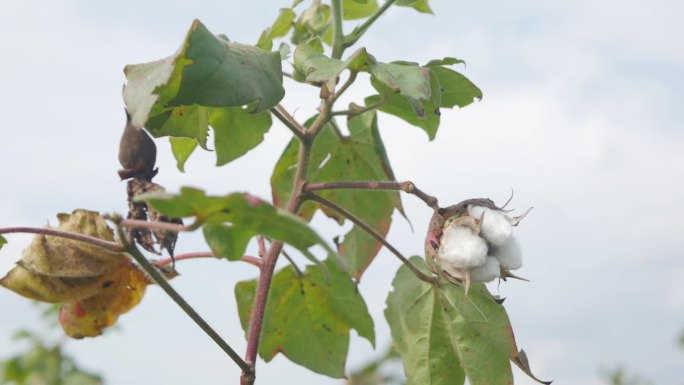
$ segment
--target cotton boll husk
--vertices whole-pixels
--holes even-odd
[[[471,270],[471,279],[476,282],[489,282],[499,277],[500,275],[500,264],[497,258],[493,256],[487,256],[485,263],[481,266]]]
[[[489,242],[494,245],[500,245],[507,241],[510,237],[512,232],[512,225],[509,218],[501,211],[479,206],[471,206],[468,207],[469,215],[479,219],[482,218],[482,236]]]
[[[446,266],[461,269],[468,269],[480,266],[485,263],[488,249],[486,242],[471,229],[465,226],[451,225],[444,229],[438,254],[439,261],[443,268],[448,271]]]
[[[516,270],[523,266],[523,259],[521,249],[517,239],[512,235],[508,240],[494,249],[492,254],[498,259],[501,266],[509,270]]]

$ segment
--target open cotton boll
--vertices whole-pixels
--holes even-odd
[[[499,261],[501,266],[509,270],[516,270],[523,266],[523,259],[521,249],[519,244],[514,236],[511,236],[507,241],[495,248],[492,253]]]
[[[500,275],[500,264],[497,258],[493,256],[487,256],[485,263],[481,266],[475,268],[471,270],[471,279],[476,282],[489,282],[499,277]]]
[[[512,225],[509,218],[503,212],[480,206],[471,206],[468,206],[469,215],[475,218],[482,218],[482,229],[481,234],[486,240],[494,245],[500,245],[510,238],[512,231]]]
[[[468,269],[480,266],[485,263],[488,250],[486,242],[468,227],[456,225],[449,225],[444,229],[438,254],[439,261],[442,266],[448,266],[460,269]]]

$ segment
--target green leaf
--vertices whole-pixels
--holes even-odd
[[[177,127],[185,127],[194,124],[193,129],[204,133],[203,137],[206,142],[207,127],[209,123],[214,130],[214,145],[217,157],[217,166],[224,165],[243,155],[263,141],[264,134],[269,130],[272,122],[269,112],[251,113],[240,107],[213,108],[193,106],[188,108],[182,107],[174,109],[173,113],[183,115],[179,120],[169,119],[178,122],[182,120],[187,123]],[[185,163],[194,150],[197,142],[190,134],[188,139],[182,129],[172,131],[176,135],[182,135],[171,139],[172,150],[177,161],[178,168],[182,171]],[[168,122],[164,127],[170,129]],[[206,149],[206,144],[199,143]]]
[[[271,51],[273,43],[273,39],[287,35],[294,23],[297,14],[290,8],[281,8],[279,11],[279,15],[270,27],[265,29],[262,33],[257,44],[258,47],[266,51]]]
[[[253,112],[265,111],[279,102],[284,95],[280,58],[278,52],[268,53],[256,47],[230,42],[214,35],[199,21],[195,20],[179,50],[172,56],[154,62],[127,66],[124,71],[127,78],[127,83],[124,89],[124,99],[134,125],[147,127],[154,136],[171,135],[159,123],[166,123],[176,107],[197,105],[207,107],[233,107],[249,105],[253,108]],[[157,118],[156,124],[147,124],[151,118]],[[202,143],[201,138],[197,137],[198,141]]]
[[[465,66],[465,61],[457,58],[451,57],[445,57],[442,59],[434,59],[430,61],[425,65],[426,67],[437,66],[453,65],[458,64],[464,64]]]
[[[296,17],[296,13],[292,9],[288,8],[281,8],[278,17],[270,28],[269,36],[272,38],[282,37],[286,35],[292,27],[294,21]]]
[[[328,260],[326,264],[330,273],[327,278],[321,266],[308,266],[301,277],[292,267],[286,267],[274,275],[266,308],[259,351],[262,358],[267,362],[280,352],[292,361],[318,373],[337,378],[343,378],[349,343],[349,331],[353,328],[374,346],[375,339],[373,322],[363,299],[347,274]],[[238,282],[235,291],[242,326],[247,334],[257,284],[256,280]]]
[[[170,142],[171,146],[172,152],[177,162],[177,167],[179,171],[184,172],[184,166],[186,162],[190,156],[194,151],[198,144],[196,139],[192,138],[178,137],[169,137]]]
[[[440,107],[453,108],[454,106],[463,107],[472,103],[475,99],[482,100],[482,91],[466,77],[459,73],[443,66],[462,63],[463,61],[453,58],[445,58],[442,60],[434,60],[426,64],[426,67],[431,69],[438,81],[441,94],[441,100]]]
[[[297,44],[304,43],[308,41],[312,38],[318,37],[324,40],[323,38],[330,29],[331,21],[330,16],[331,18],[330,6],[323,4],[319,1],[312,1],[311,6],[302,12],[295,23],[294,32],[292,35],[292,43]]]
[[[346,68],[353,72],[368,71],[376,61],[366,52],[365,48],[358,49],[344,61],[330,58],[324,55],[314,48],[304,44],[300,44],[296,49],[294,55],[294,67],[295,71],[294,76],[295,80],[314,82],[327,82],[328,88],[332,90],[335,86],[337,78]]]
[[[230,108],[214,109],[210,117],[210,121],[215,133],[215,146],[217,157],[217,167],[226,164],[233,160],[238,158],[262,142],[265,134],[269,129],[272,123],[271,117],[269,112],[264,112],[257,114],[253,114],[240,107]]]
[[[388,297],[385,315],[391,328],[393,340],[403,360],[405,372],[409,383],[431,385],[462,384],[466,376],[471,385],[500,384],[513,384],[510,360],[519,358],[509,319],[504,308],[494,300],[483,284],[472,286],[466,298],[462,287],[443,282],[438,286],[420,281],[406,266],[401,266],[393,282],[393,290]],[[410,261],[427,273],[423,259],[413,256]]]
[[[342,4],[343,10],[343,20],[351,20],[369,17],[371,15],[379,8],[378,5],[377,0],[368,0],[364,1],[354,0],[343,0]]]
[[[2,248],[6,243],[7,245],[7,241],[6,238],[4,238],[1,234],[0,236],[0,249],[2,249]]]
[[[203,232],[207,243],[216,257],[225,258],[232,261],[239,260],[244,254],[248,244],[251,238],[257,234],[246,229],[241,229],[221,224],[216,224],[208,223],[203,226]]]
[[[400,6],[411,7],[422,13],[426,13],[433,14],[433,10],[429,7],[428,0],[397,0],[395,5]]]
[[[314,143],[308,170],[309,182],[348,181],[391,181],[395,179],[378,130],[375,112],[367,112],[348,121],[349,137],[340,137],[330,124],[323,128]],[[334,202],[350,211],[384,236],[388,233],[394,208],[403,210],[398,192],[390,191],[337,190],[320,191],[320,195]],[[346,235],[338,250],[348,263],[351,271],[358,280],[380,249],[380,243],[355,226]],[[274,203],[282,208],[289,198],[296,165],[299,145],[294,139],[288,146],[276,165],[271,181]],[[309,201],[301,210],[300,215],[306,219],[310,219],[317,207]],[[325,213],[343,223],[344,219],[330,209],[322,209]]]
[[[237,239],[243,239],[249,234],[253,235],[259,234],[288,243],[303,252],[315,244],[320,244],[329,252],[334,253],[327,243],[301,219],[282,210],[277,209],[268,203],[246,193],[235,193],[220,197],[207,196],[202,190],[184,187],[178,195],[173,195],[165,193],[153,193],[140,195],[138,200],[144,200],[156,210],[167,216],[180,218],[194,216],[199,223],[222,224],[229,223],[236,232],[245,233],[233,235]],[[223,252],[222,255],[227,257],[232,254]],[[215,243],[212,247],[218,247]]]
[[[372,83],[375,88],[384,94],[388,93],[384,86],[394,93],[398,93],[405,97],[418,117],[422,119],[425,115],[425,110],[424,103],[430,100],[432,91],[430,81],[430,70],[416,65],[376,63],[370,70]],[[381,83],[383,87],[379,87]]]
[[[430,140],[434,139],[440,123],[440,116],[434,112],[439,111],[434,104],[429,102],[424,106],[425,114],[424,119],[420,119],[414,111],[414,106],[405,98],[397,94],[390,93],[384,95],[386,100],[382,105],[378,107],[378,110],[398,117],[410,124],[422,128],[427,134]],[[380,94],[365,98],[365,105],[371,105],[378,102],[381,98]]]
[[[291,49],[289,45],[285,43],[281,43],[279,46],[279,51],[281,58],[281,60],[286,60],[290,57]]]

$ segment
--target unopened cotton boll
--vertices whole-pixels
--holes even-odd
[[[485,263],[481,266],[475,268],[471,270],[471,279],[476,282],[489,282],[499,277],[500,275],[500,264],[497,258],[493,256],[487,256]]]
[[[473,206],[471,205],[467,207],[469,215],[478,219],[482,218],[481,231],[482,236],[489,242],[494,245],[500,245],[507,241],[511,237],[512,229],[512,225],[510,220],[506,214],[501,211],[479,206]]]
[[[523,266],[523,259],[520,246],[515,237],[511,236],[506,242],[494,248],[492,253],[498,260],[501,266],[509,270],[516,270]]]
[[[437,256],[441,265],[446,271],[450,267],[458,269],[469,269],[483,265],[485,263],[488,250],[486,242],[468,227],[452,224],[445,228],[442,235],[440,247]]]

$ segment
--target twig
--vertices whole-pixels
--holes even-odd
[[[60,230],[48,228],[18,227],[11,227],[7,228],[0,228],[0,234],[19,233],[28,233],[52,236],[74,240],[96,246],[109,251],[120,253],[125,251],[124,247],[117,243],[79,233],[68,232]]]
[[[289,113],[282,105],[278,104],[278,105],[271,109],[271,113],[283,123],[286,127],[290,129],[295,136],[301,141],[304,141],[306,138],[305,132],[305,128],[298,123]]]
[[[343,140],[347,138],[347,136],[343,134],[335,120],[336,119],[331,119],[329,122],[334,132],[338,139]]]
[[[345,115],[351,117],[359,115],[377,108],[383,105],[387,101],[387,96],[383,94],[378,101],[367,106],[355,108],[356,109],[351,109],[331,112],[331,116]]]
[[[335,211],[348,219],[361,228],[392,252],[400,260],[420,279],[426,282],[432,283],[433,279],[421,271],[416,267],[380,234],[366,223],[357,217],[352,213],[333,202],[313,193],[306,193],[303,198],[317,202]]]
[[[266,249],[264,237],[263,235],[258,235],[257,238],[258,250],[258,254],[260,258],[263,258],[266,253]]]
[[[140,266],[165,293],[209,336],[244,372],[252,369],[221,337],[185,300],[166,280],[154,266],[138,249],[134,244],[128,243],[122,227],[117,224],[117,232],[126,252],[133,257]]]
[[[387,0],[379,9],[364,22],[360,25],[355,28],[350,35],[346,36],[344,40],[344,47],[348,48],[356,43],[376,20],[397,0]]]
[[[153,261],[153,264],[160,266],[161,265],[165,265],[171,263],[175,261],[179,261],[193,259],[218,258],[211,252],[194,252],[192,253],[187,253],[178,255],[173,258],[175,259],[170,258]],[[259,268],[261,268],[262,263],[261,259],[251,256],[243,255],[240,260],[247,263],[251,264]]]
[[[345,82],[335,93],[333,97],[333,102],[337,101],[342,94],[354,83],[357,77],[358,72],[356,71],[351,71],[349,75],[349,76]]]
[[[416,196],[420,199],[424,201],[427,205],[435,210],[439,209],[438,201],[435,197],[428,194],[419,189],[411,181],[398,182],[364,181],[337,181],[335,182],[309,183],[304,186],[304,192],[312,192],[322,190],[345,189],[378,190],[389,190],[402,191]]]
[[[196,230],[194,226],[190,226],[182,225],[172,223],[157,221],[149,221],[133,219],[122,219],[119,223],[120,226],[128,228],[144,228],[158,230],[163,230],[175,232],[184,232]]]
[[[295,270],[298,276],[300,277],[304,274],[302,272],[294,261],[288,254],[285,250],[282,250],[282,252],[283,256],[287,259]]]

